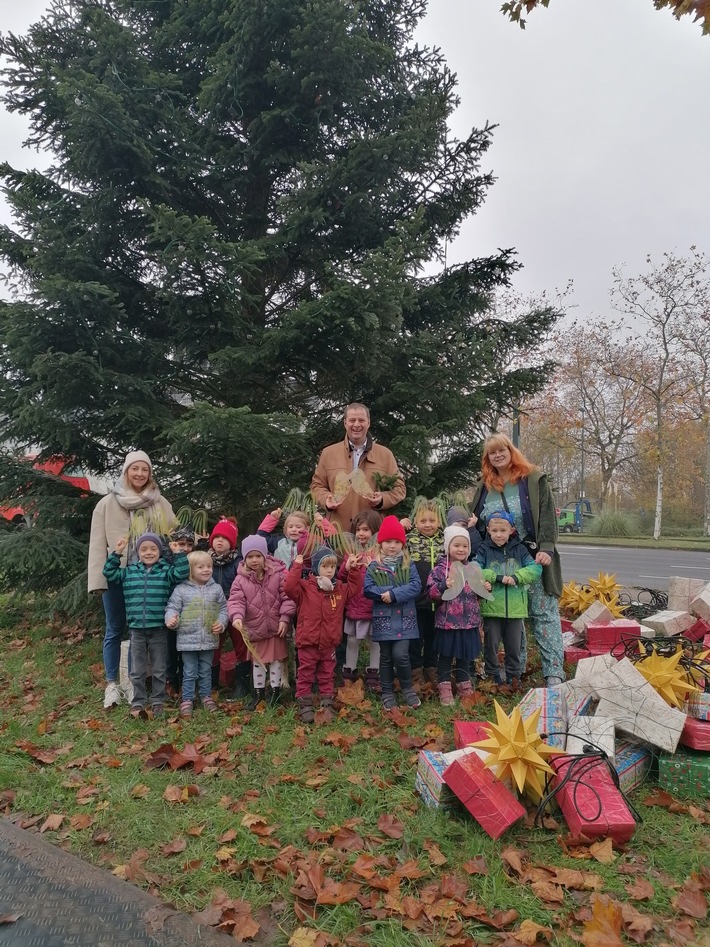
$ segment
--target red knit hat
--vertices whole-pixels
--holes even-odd
[[[400,542],[404,545],[406,542],[406,537],[404,529],[397,517],[393,515],[389,515],[384,518],[377,535],[377,542],[381,543],[388,540],[396,540]]]
[[[210,546],[212,546],[214,539],[218,537],[223,537],[229,542],[231,549],[236,549],[238,530],[236,522],[232,519],[222,517],[212,531],[210,538]]]

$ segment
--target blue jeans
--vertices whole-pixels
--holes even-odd
[[[198,685],[199,698],[203,701],[211,696],[212,682],[212,663],[214,650],[208,651],[181,651],[183,666],[182,694],[181,700],[194,702],[196,685]]]
[[[107,682],[118,682],[121,644],[126,627],[126,621],[125,606],[122,585],[114,583],[109,583],[108,587],[102,594],[102,599],[106,624],[103,645],[103,660]]]

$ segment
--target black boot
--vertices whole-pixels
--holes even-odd
[[[279,686],[277,687],[272,687],[270,696],[269,701],[269,706],[276,706],[280,703],[282,694],[281,687]]]
[[[260,702],[265,701],[266,695],[265,688],[255,688],[252,698],[247,706],[247,710],[254,711],[257,707]]]
[[[237,664],[235,670],[235,686],[226,699],[230,702],[238,701],[250,696],[251,692],[251,663],[247,661]]]

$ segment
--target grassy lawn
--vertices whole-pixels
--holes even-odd
[[[252,713],[224,704],[218,716],[199,711],[185,724],[174,714],[159,722],[131,722],[123,708],[107,714],[102,710],[101,638],[74,630],[30,626],[10,604],[2,610],[0,684],[0,806],[24,825],[78,855],[158,894],[162,899],[189,913],[200,911],[202,919],[252,943],[309,947],[376,945],[383,947],[536,943],[614,947],[618,944],[707,944],[710,936],[702,908],[710,882],[710,809],[705,801],[669,806],[653,784],[645,785],[632,799],[644,819],[624,851],[571,843],[562,816],[548,818],[544,828],[521,822],[496,843],[464,812],[452,814],[424,807],[413,791],[418,748],[453,749],[452,720],[493,716],[490,696],[465,710],[427,701],[419,712],[385,717],[375,701],[344,706],[335,724],[299,727],[292,706]],[[182,760],[165,750],[174,767],[151,768],[150,755],[167,743],[184,752]],[[509,709],[516,699],[509,695],[502,700]]]
[[[683,538],[661,537],[658,541],[650,537],[615,538],[592,537],[585,534],[559,534],[559,544],[584,545],[615,546],[634,548],[649,548],[673,550],[686,550],[704,552],[710,552],[710,538],[687,539]]]

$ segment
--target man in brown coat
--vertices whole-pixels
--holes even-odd
[[[326,509],[330,520],[339,522],[345,531],[350,531],[352,519],[359,513],[367,509],[386,511],[404,499],[406,492],[404,479],[390,450],[381,445],[374,443],[369,433],[370,421],[369,409],[362,404],[352,403],[345,408],[344,423],[346,434],[343,440],[324,448],[320,455],[311,483],[311,490],[319,507]],[[338,474],[350,475],[356,469],[361,470],[372,491],[372,496],[364,497],[351,488],[345,496],[337,497],[334,493]],[[392,478],[394,483],[391,489],[378,489],[374,477],[376,473]]]

